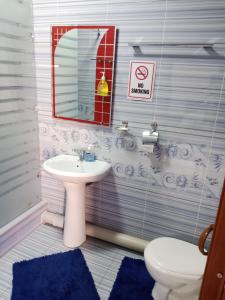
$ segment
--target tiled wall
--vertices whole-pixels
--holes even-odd
[[[225,61],[225,4],[223,0],[158,1],[142,0],[87,1],[49,0],[34,0],[35,39],[41,152],[41,161],[59,153],[70,153],[71,149],[95,144],[98,158],[112,162],[112,173],[102,182],[89,185],[87,189],[87,220],[105,227],[148,239],[164,235],[172,236],[195,242],[200,231],[214,220],[221,190],[225,167],[225,94],[224,83]],[[68,25],[87,24],[99,24],[116,25],[118,29],[112,123],[111,128],[107,128],[63,121],[53,120],[51,116],[51,68],[50,25]],[[134,59],[152,60],[157,62],[155,90],[152,103],[127,100],[127,91],[129,62]],[[42,173],[42,197],[49,202],[49,211],[63,213],[65,196],[62,184]],[[148,128],[153,120],[158,122],[160,134],[160,145],[152,155],[145,152],[141,144],[141,135],[143,130]],[[131,42],[186,43],[217,43],[213,48],[165,46],[141,46],[139,53],[136,57],[134,49],[127,44]],[[128,120],[130,130],[128,134],[118,132],[115,127],[123,120]]]

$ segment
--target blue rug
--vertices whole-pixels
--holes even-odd
[[[81,251],[78,249],[70,251],[33,259],[28,261],[18,262],[13,265],[13,287],[11,300],[101,300],[96,290],[92,276],[89,271]]]
[[[146,268],[143,260],[138,259],[134,259],[127,257],[125,257],[122,262],[110,295],[109,300],[153,300],[151,293],[155,282],[151,277]]]

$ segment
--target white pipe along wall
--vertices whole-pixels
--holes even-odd
[[[94,225],[90,223],[86,223],[86,231],[87,235],[96,238],[115,244],[124,247],[143,253],[146,246],[149,242],[149,241],[128,235],[110,230],[105,228]],[[56,227],[63,228],[64,224],[64,216],[62,215],[45,211],[41,216],[41,220],[42,224],[49,224]]]

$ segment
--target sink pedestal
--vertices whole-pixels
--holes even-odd
[[[64,228],[64,244],[69,247],[74,248],[80,246],[86,239],[85,207],[85,192],[87,183],[96,182],[101,180],[109,173],[111,166],[108,162],[97,160],[92,162],[80,161],[77,156],[69,155],[59,155],[45,161],[43,165],[44,170],[50,174],[55,178],[63,182],[66,190],[66,196]]]
[[[66,190],[66,204],[64,230],[64,244],[68,247],[74,248],[80,246],[86,239],[86,234],[85,211],[85,183],[73,183],[63,182]]]

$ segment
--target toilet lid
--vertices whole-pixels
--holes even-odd
[[[154,240],[149,243],[145,249],[145,259],[147,259],[149,263],[153,265],[157,268],[160,268],[166,271],[188,275],[196,277],[202,276],[204,272],[206,261],[206,257],[201,254],[197,246],[187,242],[173,238],[166,237],[162,237]]]

